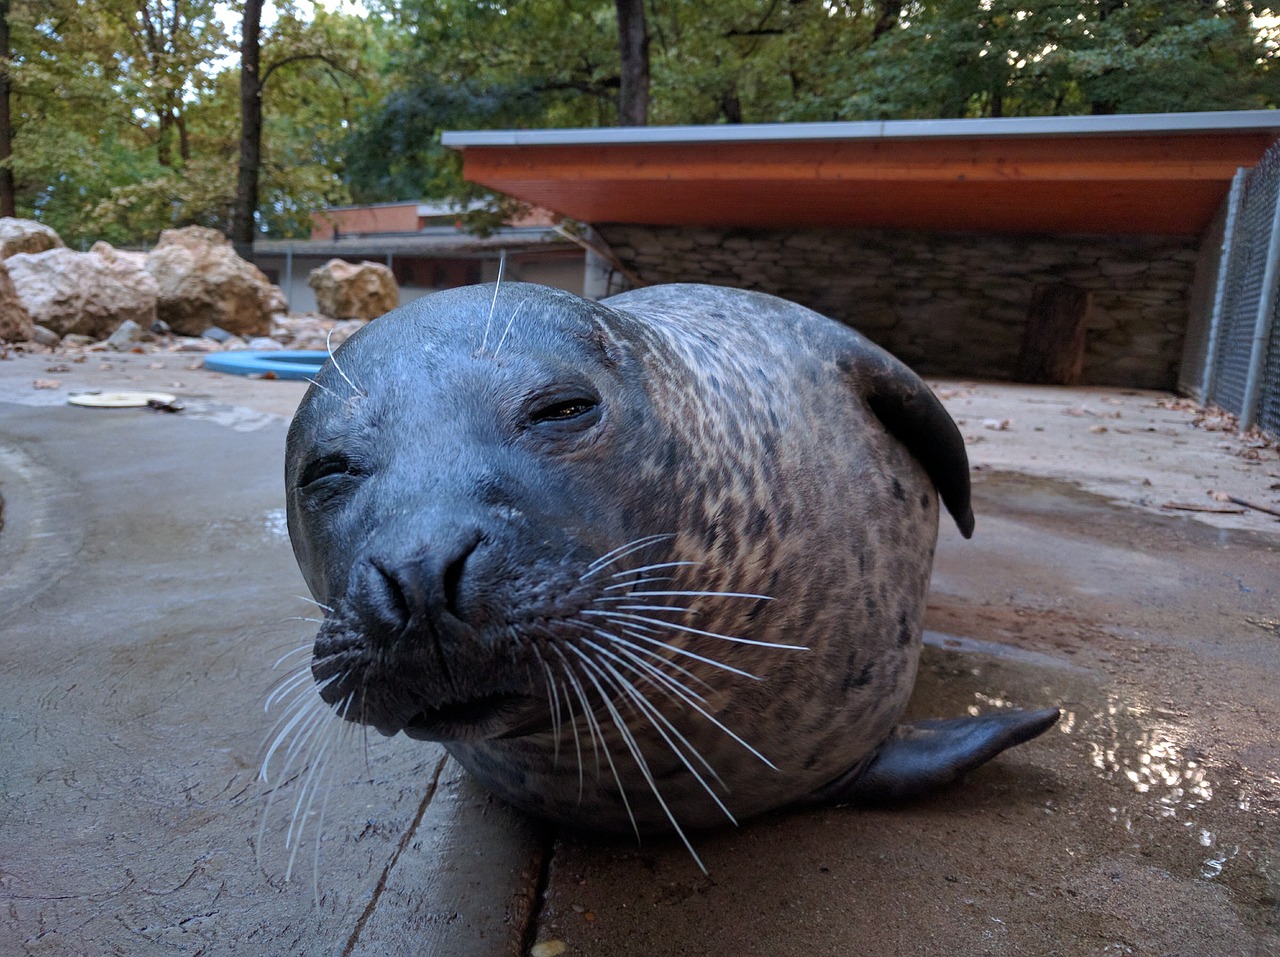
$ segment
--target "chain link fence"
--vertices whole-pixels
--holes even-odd
[[[1280,143],[1272,147],[1254,169],[1237,173],[1220,222],[1222,239],[1218,250],[1216,290],[1208,308],[1193,318],[1188,329],[1179,386],[1200,401],[1217,405],[1239,416],[1243,428],[1255,424],[1274,434],[1280,433],[1280,322],[1277,318],[1280,288]]]

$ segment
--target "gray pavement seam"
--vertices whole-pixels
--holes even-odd
[[[429,807],[437,792],[439,781],[448,756],[444,755],[437,764],[426,792],[411,823],[406,829],[379,877],[369,902],[359,918],[342,952],[342,957],[350,957],[368,920],[375,911],[388,880],[400,857],[418,829]]]

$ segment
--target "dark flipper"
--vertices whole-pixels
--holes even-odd
[[[854,803],[863,804],[886,803],[919,797],[940,786],[952,782],[1008,748],[1036,737],[1054,724],[1061,714],[1056,708],[1033,711],[998,711],[975,717],[922,721],[898,726],[891,737],[872,758],[815,792],[800,803],[811,807]]]
[[[969,466],[962,435],[945,408],[923,380],[902,362],[859,336],[856,345],[842,360],[841,367],[851,377],[854,389],[864,396],[872,411],[892,435],[900,441],[925,469],[964,537],[970,537],[975,526],[971,508]]]

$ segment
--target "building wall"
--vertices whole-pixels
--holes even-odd
[[[401,255],[391,257],[391,264],[399,289],[399,303],[403,305],[436,291],[472,283],[495,281],[499,260],[495,257],[429,257]],[[578,294],[582,294],[584,273],[584,254],[572,247],[553,254],[542,252],[529,255],[511,254],[505,267],[504,281],[534,282],[559,288]],[[308,282],[310,272],[328,262],[331,256],[314,256],[298,253],[293,254],[290,275],[286,258],[283,254],[258,253],[254,257],[255,264],[284,292],[291,313],[305,313],[317,311],[315,295]],[[369,257],[385,264],[387,256]],[[362,257],[350,257],[349,261],[360,262]]]
[[[704,282],[756,289],[791,299],[853,326],[925,375],[1008,379],[1020,349],[1032,292],[1037,285],[1064,282],[1090,290],[1093,296],[1084,369],[1085,383],[1166,389],[1175,387],[1198,253],[1198,240],[1181,237],[1048,236],[1002,236],[858,230],[756,230],[608,224],[595,227],[624,264],[648,282]]]
[[[421,226],[418,210],[420,204],[415,201],[401,204],[388,204],[360,207],[349,207],[321,210],[312,213],[311,240],[332,240],[336,233],[344,236],[405,233],[417,231]]]

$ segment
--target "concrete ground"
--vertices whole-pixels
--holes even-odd
[[[334,751],[322,799],[295,812],[305,775],[277,758],[270,786],[256,778],[278,709],[263,713],[280,655],[307,644],[314,626],[284,530],[281,472],[284,431],[302,385],[237,379],[189,368],[196,356],[131,356],[73,362],[17,354],[0,363],[0,492],[6,501],[0,551],[0,954],[60,955],[756,955],[1275,955],[1280,943],[1280,521],[1258,509],[1218,513],[1163,508],[1164,504],[1231,507],[1230,496],[1277,508],[1280,467],[1275,451],[1192,425],[1194,412],[1155,394],[944,383],[939,388],[972,444],[979,532],[971,542],[943,527],[914,715],[955,715],[978,709],[1056,704],[1066,712],[1058,727],[933,798],[896,809],[784,813],[695,839],[709,873],[704,875],[678,844],[589,841],[534,825],[481,793],[437,746],[352,735]],[[165,388],[186,402],[181,414],[69,407],[69,391]],[[307,824],[299,844],[289,822]]]

